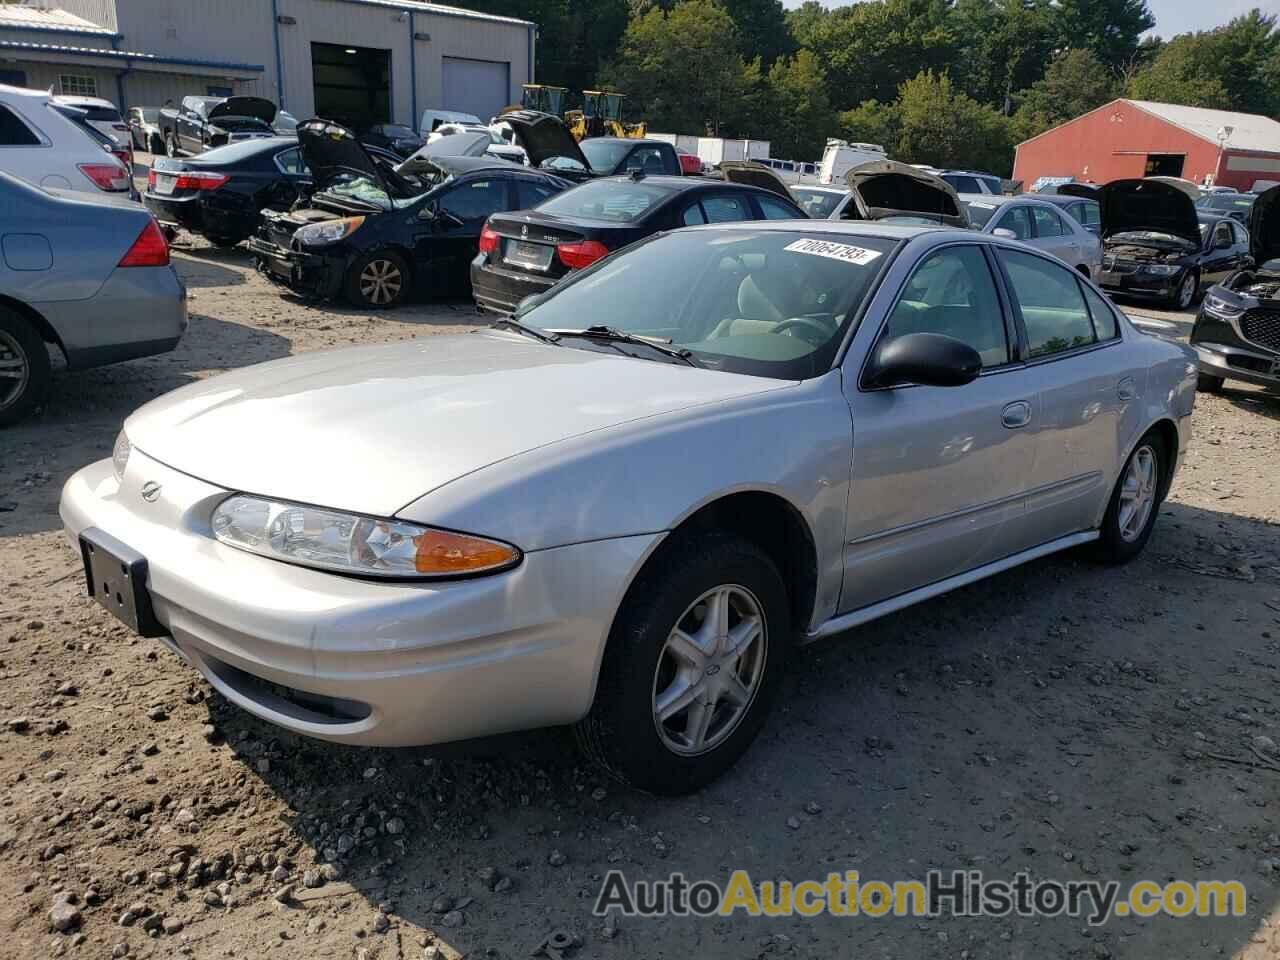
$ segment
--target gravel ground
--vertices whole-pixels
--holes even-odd
[[[430,305],[373,316],[286,300],[250,270],[245,253],[193,245],[176,257],[192,293],[192,327],[177,351],[166,356],[57,378],[47,408],[29,423],[0,434],[0,909],[4,957],[527,957],[558,929],[576,938],[568,957],[838,957],[1070,958],[1219,956],[1280,957],[1280,922],[1268,918],[1280,895],[1280,761],[1265,759],[1280,736],[1276,688],[1280,672],[1280,495],[1274,481],[1280,438],[1280,400],[1242,389],[1198,400],[1194,445],[1143,558],[1123,570],[1095,567],[1076,553],[1058,556],[972,586],[802,651],[762,739],[724,780],[690,798],[660,801],[619,788],[581,766],[563,730],[444,749],[385,751],[344,748],[294,737],[235,710],[159,645],[132,637],[84,596],[78,560],[60,536],[56,507],[62,481],[79,466],[108,454],[122,418],[146,400],[200,376],[300,351],[466,330],[482,322],[467,305]],[[723,881],[731,869],[796,880],[854,868],[866,879],[914,878],[935,867],[1064,879],[1241,879],[1249,890],[1249,916],[1222,920],[1114,920],[1097,929],[1067,918],[623,920],[607,926],[590,912],[603,873],[618,866],[634,880],[683,873]],[[1186,332],[1187,318],[1163,314],[1168,332]]]

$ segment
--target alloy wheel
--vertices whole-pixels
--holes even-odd
[[[0,409],[7,407],[18,399],[24,393],[30,378],[30,365],[25,352],[15,337],[0,328]]]
[[[723,585],[711,589],[690,604],[669,635],[657,661],[652,694],[653,720],[662,743],[674,753],[689,756],[708,752],[725,741],[745,717],[761,685],[766,660],[767,626],[761,605],[752,592],[738,585]]]
[[[1122,540],[1132,543],[1140,537],[1155,505],[1158,476],[1158,459],[1153,447],[1145,445],[1137,450],[1129,463],[1122,482],[1117,522]]]
[[[366,301],[375,305],[386,305],[392,303],[399,296],[403,283],[403,279],[400,269],[393,261],[385,259],[375,259],[366,264],[360,275],[359,286],[361,294]]]
[[[1190,306],[1194,297],[1196,282],[1195,273],[1188,272],[1178,289],[1177,302],[1179,309],[1185,309]]]

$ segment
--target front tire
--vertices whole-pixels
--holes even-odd
[[[1098,556],[1104,562],[1117,565],[1127,563],[1141,553],[1150,537],[1165,493],[1165,483],[1170,457],[1158,432],[1152,431],[1144,435],[1128,458],[1117,482],[1104,517],[1097,547]]]
[[[389,250],[380,250],[362,256],[349,268],[344,285],[344,291],[347,301],[355,306],[373,309],[389,309],[400,305],[407,299],[410,285],[409,271],[405,260],[398,254]]]
[[[0,306],[0,427],[19,422],[32,412],[45,397],[51,377],[49,358],[44,342],[24,317]]]
[[[164,137],[164,151],[166,156],[170,158],[175,158],[179,155],[175,135],[171,132],[167,132]]]
[[[762,728],[786,665],[792,639],[788,593],[773,561],[754,544],[726,534],[675,535],[647,565],[628,592],[610,632],[593,706],[575,730],[583,751],[616,778],[639,789],[662,795],[678,795],[694,791],[721,775],[745,752]]]
[[[1199,273],[1194,270],[1188,270],[1173,297],[1171,302],[1174,307],[1181,310],[1188,309],[1194,302],[1199,291]]]

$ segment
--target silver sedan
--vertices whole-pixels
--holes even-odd
[[[1100,239],[1070,215],[1053,204],[1027,196],[996,196],[984,194],[962,194],[959,198],[973,227],[986,233],[1005,238],[1019,240],[1055,256],[1088,277],[1096,278],[1101,270],[1102,251]]]
[[[677,794],[708,782],[741,756],[762,726],[792,649],[1054,551],[1088,544],[1103,561],[1126,562],[1143,550],[1188,442],[1197,368],[1190,348],[1137,332],[1080,273],[1028,246],[968,231],[835,222],[780,221],[700,227],[653,237],[580,272],[486,332],[292,357],[192,384],[146,405],[127,419],[113,458],[87,466],[66,483],[60,511],[93,597],[141,634],[156,637],[241,708],[298,733],[361,745],[427,744],[552,724],[575,724],[584,750],[607,770],[644,790]]]

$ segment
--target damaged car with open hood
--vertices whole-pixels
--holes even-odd
[[[1147,178],[1115,180],[1089,194],[1099,201],[1103,262],[1097,281],[1107,291],[1124,296],[1157,299],[1180,309],[1189,308],[1203,289],[1245,266],[1249,259],[1249,239],[1243,228],[1223,212],[1197,209],[1190,189],[1172,181]],[[1069,193],[1070,185],[1060,188],[1059,193]]]
[[[1226,379],[1235,380],[1280,391],[1280,185],[1267,190],[1257,197],[1250,211],[1249,230],[1251,265],[1231,274],[1206,292],[1189,341],[1199,355],[1199,389],[1218,391]]]
[[[469,295],[469,264],[477,252],[481,230],[490,214],[532,206],[572,185],[563,178],[487,156],[454,155],[464,134],[439,141],[455,141],[439,149],[430,143],[398,166],[374,158],[350,129],[323,119],[312,119],[298,126],[299,149],[315,181],[315,192],[288,212],[265,212],[259,234],[248,242],[260,270],[269,278],[304,296],[321,299],[343,298],[356,307],[391,308],[414,298]]]
[[[934,225],[963,228],[971,225],[954,186],[935,174],[898,161],[882,160],[860,164],[846,172],[844,191],[835,186],[807,185],[787,187],[768,169],[759,164],[739,163],[733,165],[732,177],[763,186],[766,175],[773,176],[780,188],[787,191],[811,216],[834,220],[860,220],[923,226]]]

